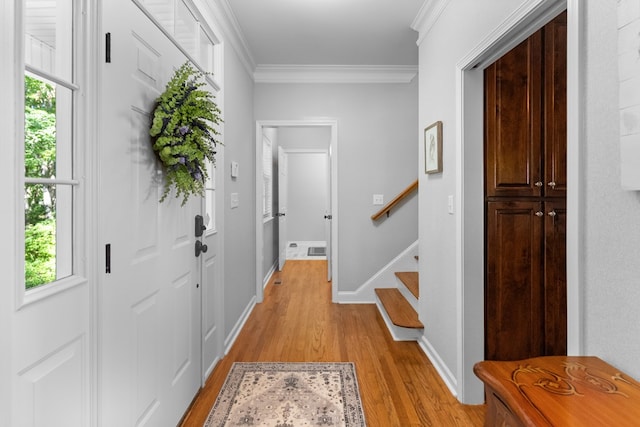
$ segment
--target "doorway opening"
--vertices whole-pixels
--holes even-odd
[[[271,272],[266,271],[271,261],[264,256],[278,251],[277,260],[285,260],[287,250],[292,243],[298,246],[305,244],[307,257],[309,247],[324,247],[327,261],[327,278],[332,281],[332,300],[337,301],[338,277],[338,250],[337,219],[334,214],[338,209],[337,182],[337,120],[272,120],[270,121],[257,121],[256,126],[256,302],[262,302],[264,287]],[[324,213],[315,228],[325,227],[325,233],[319,239],[317,229],[315,235],[281,233],[282,227],[286,227],[287,211],[286,206],[269,216],[265,216],[265,200],[270,198],[269,191],[265,183],[265,158],[265,145],[269,150],[269,144],[274,143],[272,149],[279,145],[272,129],[281,130],[286,134],[294,130],[302,132],[306,129],[311,134],[319,130],[329,137],[325,139],[324,148],[305,146],[308,142],[299,142],[285,150],[282,146],[277,160],[277,180],[284,180],[280,175],[283,170],[288,173],[286,163],[282,158],[285,153],[298,154],[320,153],[324,151],[324,156],[329,159],[326,163],[326,187],[327,198]],[[276,142],[263,143],[265,133],[269,139],[276,139]],[[278,231],[278,236],[272,235],[274,229]],[[320,256],[313,255],[308,257],[318,259]],[[278,200],[282,199],[282,195],[278,195]],[[276,177],[276,170],[271,173]],[[275,243],[280,244],[274,249]],[[274,227],[277,220],[278,226]]]
[[[582,326],[581,322],[582,302],[580,280],[581,260],[580,239],[581,219],[579,215],[583,187],[580,182],[581,166],[580,138],[583,131],[581,88],[584,78],[581,55],[584,50],[581,34],[582,12],[579,1],[570,0],[566,2],[531,2],[512,15],[465,57],[457,64],[456,163],[457,179],[456,198],[459,202],[456,235],[459,242],[457,258],[457,290],[460,297],[458,315],[458,382],[455,387],[458,398],[461,402],[468,404],[484,402],[484,388],[473,372],[473,363],[484,359],[484,308],[478,301],[484,301],[484,258],[476,255],[484,251],[484,233],[477,231],[484,230],[484,215],[477,215],[483,208],[484,181],[483,152],[483,126],[484,68],[514,47],[566,8],[567,12],[567,181],[569,189],[567,193],[567,350],[568,354],[582,354]]]

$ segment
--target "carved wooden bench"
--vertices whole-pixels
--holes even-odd
[[[481,361],[474,366],[474,372],[485,384],[487,408],[485,426],[633,426],[640,425],[640,383],[634,379],[596,357],[549,356],[517,361]]]

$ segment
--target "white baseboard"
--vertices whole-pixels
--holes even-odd
[[[205,374],[203,380],[203,384],[204,384],[211,374],[217,365],[221,358],[215,358],[213,361],[205,371]]]
[[[440,357],[431,344],[423,334],[418,341],[419,346],[427,356],[450,391],[453,396],[457,398],[457,381],[454,375]]]
[[[266,287],[274,273],[277,271],[278,265],[278,260],[277,258],[263,279],[263,289],[266,288]]]
[[[224,355],[229,354],[228,353],[238,336],[248,319],[252,311],[256,304],[256,297],[254,296],[250,301],[243,313],[239,319],[234,326],[228,337],[225,338],[225,350]]]

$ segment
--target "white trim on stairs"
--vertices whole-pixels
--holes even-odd
[[[418,242],[416,239],[411,245],[383,267],[355,291],[348,291],[338,292],[337,303],[374,303],[376,299],[374,290],[376,287],[381,288],[387,288],[392,287],[399,282],[395,276],[395,271],[417,271],[417,264],[414,258],[418,253]]]

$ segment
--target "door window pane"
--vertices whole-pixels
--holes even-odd
[[[25,60],[26,64],[48,73],[55,75],[60,78],[68,81],[72,81],[72,39],[73,35],[72,24],[72,0],[25,0]]]
[[[183,1],[176,1],[176,12],[175,29],[174,34],[177,42],[188,52],[191,57],[196,58],[198,52],[196,48],[197,36],[197,20]]]
[[[72,272],[71,217],[70,212],[65,212],[71,204],[72,192],[72,186],[68,185],[42,184],[27,184],[25,190],[25,287],[28,289],[70,276]],[[59,208],[60,199],[64,201]]]

